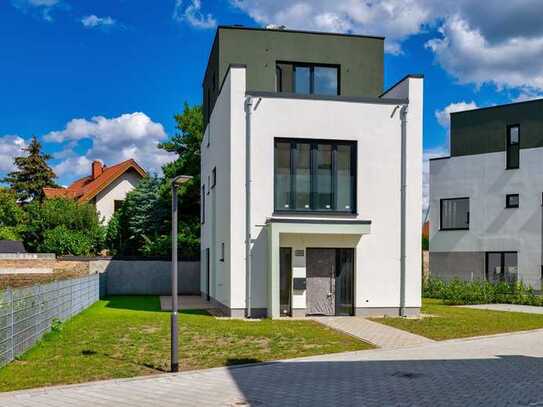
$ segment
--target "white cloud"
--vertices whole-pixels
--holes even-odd
[[[99,17],[93,14],[94,15],[89,15],[82,18],[81,21],[84,27],[89,28],[101,27],[105,27],[112,26],[116,24],[116,20],[109,16],[103,17]]]
[[[0,137],[0,172],[7,172],[12,171],[15,167],[13,161],[15,157],[25,154],[22,150],[23,147],[26,147],[26,142],[22,137],[15,135],[5,135]]]
[[[454,112],[477,109],[478,107],[476,103],[472,101],[470,102],[460,101],[462,102],[452,103],[441,110],[435,110],[435,116],[440,125],[445,128],[449,130],[450,124],[450,114]]]
[[[425,150],[423,154],[423,215],[425,215],[427,211],[429,203],[429,160],[433,158],[448,156],[449,154],[448,148],[445,146],[441,146],[427,150]]]
[[[381,36],[386,35],[385,47],[388,52],[397,53],[401,51],[400,43],[404,38],[420,32],[423,28],[434,16],[434,10],[428,6],[431,0],[366,0],[362,1],[348,0],[336,0],[332,2],[325,0],[308,0],[295,2],[288,0],[265,1],[257,0],[231,0],[232,4],[246,13],[257,22],[263,25],[273,24],[284,25],[288,28],[309,30],[364,34]]]
[[[183,21],[196,28],[203,29],[210,29],[217,26],[217,22],[213,15],[209,13],[204,15],[201,10],[202,5],[200,0],[190,0],[186,7],[183,0],[176,0],[175,3],[173,15],[173,19],[179,22]]]
[[[18,9],[24,12],[31,12],[49,22],[54,21],[51,13],[54,8],[62,5],[62,0],[11,0],[12,5]]]
[[[167,137],[163,127],[160,123],[153,122],[146,114],[138,112],[111,118],[97,116],[90,119],[74,119],[68,122],[63,130],[50,132],[44,136],[44,142],[61,143],[69,142],[66,148],[54,157],[64,159],[53,168],[58,176],[69,175],[87,175],[90,171],[90,161],[100,159],[108,166],[130,158],[135,159],[138,163],[151,172],[160,172],[162,165],[175,159],[176,155],[157,148],[159,142],[164,141]],[[69,153],[80,140],[91,140],[93,146],[82,156]]]
[[[434,0],[276,0],[272,1],[254,0],[229,0],[233,5],[246,13],[256,22],[263,25],[271,24],[284,25],[292,29],[304,29],[386,36],[385,48],[388,53],[401,53],[401,43],[408,38],[434,27],[439,28],[439,34],[427,42],[427,47],[434,53],[436,61],[461,83],[481,85],[485,83],[492,83],[500,89],[507,88],[543,90],[543,25],[541,21],[542,0],[523,0],[507,2],[500,0],[488,0],[475,2],[471,0],[442,1]]]

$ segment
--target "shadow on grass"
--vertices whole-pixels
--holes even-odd
[[[171,311],[162,311],[160,305],[160,298],[157,296],[109,296],[104,299],[107,301],[106,308],[120,309],[136,311],[160,312],[169,313]],[[180,310],[179,315],[190,315],[211,316],[206,310],[200,309],[196,309],[192,310]]]
[[[160,304],[160,300],[158,296],[109,296],[104,299],[107,301],[106,308],[123,309],[127,310],[140,311],[159,312],[161,311]]]

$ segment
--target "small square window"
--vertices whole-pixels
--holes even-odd
[[[518,208],[519,206],[519,194],[510,194],[506,195],[506,208]]]

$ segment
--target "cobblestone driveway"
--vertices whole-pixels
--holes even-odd
[[[14,393],[0,394],[0,406],[166,406],[445,406],[543,406],[543,330],[511,334],[484,338],[438,342],[403,349],[363,351],[299,359],[230,369],[224,368],[127,380],[119,380]]]

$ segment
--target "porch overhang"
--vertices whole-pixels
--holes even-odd
[[[327,234],[350,235],[360,235],[369,234],[371,230],[371,221],[367,220],[343,218],[333,219],[305,218],[272,217],[267,219],[266,224],[268,236],[268,260],[269,264],[268,283],[268,296],[267,313],[270,318],[278,318],[280,315],[280,303],[279,305],[280,291],[279,255],[280,247],[280,234]]]

